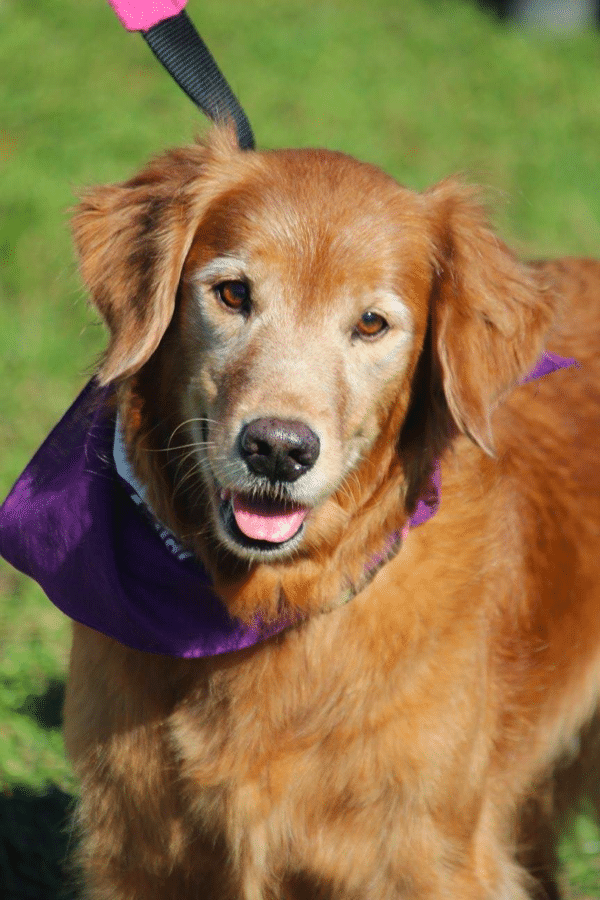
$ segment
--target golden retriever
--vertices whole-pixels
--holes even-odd
[[[138,651],[76,623],[65,715],[67,748],[81,781],[79,860],[90,900],[511,900],[557,896],[553,816],[580,788],[594,799],[594,723],[600,689],[600,263],[574,259],[531,265],[520,263],[490,228],[475,193],[452,179],[418,194],[371,165],[325,150],[240,151],[228,129],[215,129],[204,143],[165,153],[129,182],[87,192],[74,216],[74,233],[84,281],[111,334],[98,379],[115,385],[121,433],[131,467],[155,516],[201,561],[231,618],[244,622],[283,623],[278,633],[240,651],[189,659]],[[580,364],[521,385],[545,350],[577,359]],[[421,525],[406,526],[438,472],[440,508]]]

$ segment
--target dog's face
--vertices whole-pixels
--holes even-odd
[[[539,352],[551,305],[533,272],[519,265],[489,230],[465,190],[450,182],[422,195],[409,191],[375,168],[339,154],[320,151],[239,152],[227,134],[217,133],[208,144],[167,155],[130,182],[90,194],[74,219],[84,278],[111,331],[111,342],[100,377],[119,380],[128,441],[141,478],[163,480],[162,493],[190,527],[209,532],[212,543],[253,564],[295,558],[303,549],[332,546],[351,514],[372,504],[386,484],[394,484],[396,508],[405,517],[402,500],[432,467],[432,453],[450,436],[449,420],[487,450],[491,447],[489,419],[496,400],[531,366]],[[146,463],[145,450],[163,451],[162,465]]]
[[[369,454],[389,416],[392,403],[414,360],[415,333],[422,339],[427,312],[425,287],[432,274],[413,262],[427,257],[426,237],[413,224],[422,217],[419,198],[404,191],[380,173],[331,154],[274,154],[267,166],[211,203],[196,233],[184,267],[180,316],[181,351],[186,375],[180,403],[197,463],[210,497],[211,516],[220,541],[236,554],[251,559],[275,559],[298,549],[313,520],[335,514],[326,504]]]

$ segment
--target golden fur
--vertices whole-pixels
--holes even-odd
[[[600,263],[571,259],[537,265],[520,264],[490,229],[473,193],[452,180],[416,195],[375,168],[329,151],[240,152],[228,131],[215,131],[206,143],[167,153],[128,182],[86,194],[73,220],[83,277],[111,333],[99,379],[116,382],[124,435],[137,476],[147,485],[154,510],[201,558],[230,613],[243,619],[300,613],[303,623],[249,650],[203,660],[184,660],[139,653],[76,623],[65,715],[67,747],[82,783],[80,856],[89,900],[518,900],[556,896],[553,813],[593,769],[594,725],[600,687],[600,480],[597,459],[600,434]],[[322,439],[315,468],[289,489],[311,509],[295,548],[237,552],[216,525],[219,496],[209,473],[243,482],[234,436],[248,417],[269,415],[306,422]],[[436,458],[441,461],[441,507],[429,522],[411,530],[399,551],[348,604],[338,605],[349,585],[361,585],[366,563],[405,522],[428,483]],[[578,359],[581,365],[516,388],[545,348]],[[251,283],[253,312],[243,315],[218,301],[217,277]],[[384,316],[390,328],[367,340],[353,327],[368,309]]]

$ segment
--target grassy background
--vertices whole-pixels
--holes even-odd
[[[467,0],[319,0],[281,0],[276,4],[262,0],[190,0],[188,10],[246,108],[260,146],[319,145],[344,150],[381,165],[410,187],[421,188],[455,171],[486,187],[501,234],[526,255],[597,254],[600,243],[600,37],[593,32],[557,36],[502,27]],[[104,340],[79,285],[69,237],[67,212],[80,186],[128,177],[151,153],[189,141],[205,123],[160,67],[140,37],[123,31],[106,2],[0,0],[0,455],[0,497],[4,496],[29,457],[86,380]],[[0,801],[0,833],[5,810],[11,822],[10,803],[25,805],[24,798],[46,797],[49,786],[63,798],[76,789],[64,759],[60,730],[60,709],[69,627],[34,585],[0,562]],[[583,815],[564,842],[563,854],[570,879],[580,893],[600,898],[598,831]]]

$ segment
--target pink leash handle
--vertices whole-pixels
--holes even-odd
[[[146,31],[163,21],[180,13],[186,5],[187,0],[108,0],[111,6],[125,28],[129,31]]]

